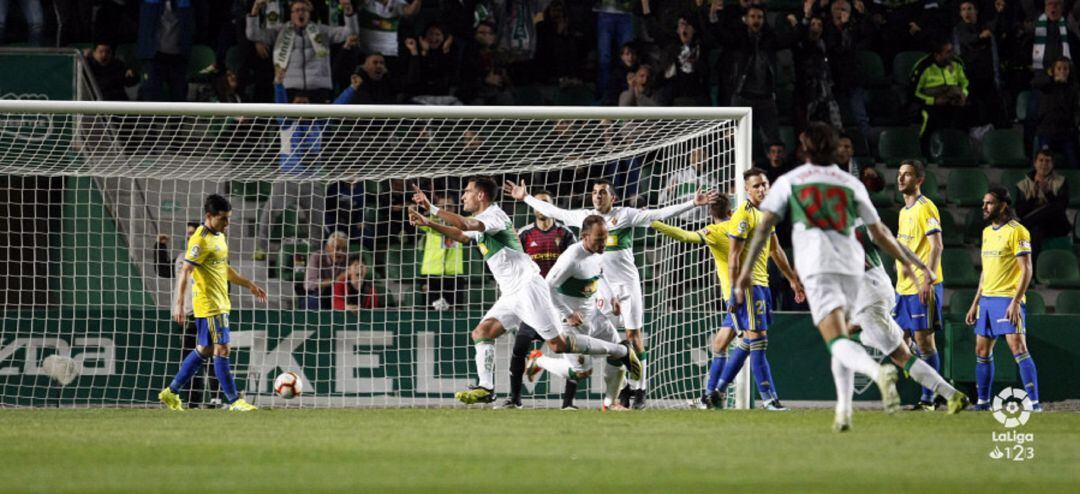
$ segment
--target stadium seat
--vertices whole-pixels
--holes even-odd
[[[988,132],[984,135],[982,145],[982,153],[985,161],[992,166],[1001,167],[1024,167],[1028,165],[1028,161],[1024,147],[1022,135],[1018,132],[1010,129],[996,129]]]
[[[1074,238],[1078,241],[1080,241],[1080,211],[1078,211],[1076,215],[1073,216]]]
[[[935,132],[931,137],[930,146],[930,161],[946,167],[972,167],[979,163],[967,133],[953,129],[943,129]]]
[[[235,45],[228,48],[226,55],[225,65],[227,69],[239,74],[242,70],[243,66],[243,57],[239,46]]]
[[[988,180],[982,170],[965,170],[958,169],[950,171],[947,185],[949,202],[966,207],[980,206],[984,196],[989,188]]]
[[[216,72],[216,55],[212,48],[206,45],[194,44],[192,48],[188,64],[187,76],[190,79],[203,75],[203,76],[212,75]]]
[[[874,206],[880,208],[887,208],[892,207],[896,204],[894,200],[895,198],[895,194],[890,186],[879,192],[874,192],[870,194],[871,200]]]
[[[867,50],[860,50],[856,52],[856,66],[855,70],[857,82],[864,88],[882,87],[888,84],[883,61],[876,52]]]
[[[1016,120],[1019,122],[1023,122],[1027,120],[1029,116],[1029,112],[1032,96],[1032,92],[1028,90],[1020,92],[1017,96],[1015,110]]]
[[[887,128],[881,132],[878,144],[878,155],[887,165],[893,167],[898,166],[900,161],[907,159],[924,159],[921,152],[919,141],[919,132],[917,128],[911,127],[904,127],[900,128]]]
[[[965,215],[964,231],[965,241],[968,244],[981,244],[982,237],[982,233],[986,225],[985,221],[982,217],[981,209],[977,208],[970,208]]]
[[[420,285],[406,284],[397,285],[399,289],[394,293],[392,293],[392,303],[401,308],[415,308],[417,305],[417,299],[421,292]]]
[[[882,221],[892,232],[896,232],[899,220],[899,211],[895,208],[885,208],[879,210],[879,214]]]
[[[272,190],[272,183],[263,181],[258,182],[254,181],[233,181],[230,185],[230,195],[241,198],[244,201],[263,202],[269,198]]]
[[[958,289],[953,291],[949,299],[948,309],[945,313],[962,317],[966,315],[974,299],[976,291],[972,289]]]
[[[1053,288],[1080,288],[1080,269],[1076,256],[1072,251],[1062,250],[1047,250],[1040,253],[1036,261],[1035,272],[1039,282]]]
[[[1069,207],[1080,207],[1080,170],[1075,170],[1055,168],[1055,171],[1061,174],[1066,178],[1069,189]]]
[[[911,85],[911,74],[914,67],[918,60],[927,55],[924,51],[905,51],[897,54],[893,60],[893,82],[898,86],[905,89]]]
[[[310,245],[306,242],[287,242],[282,245],[279,253],[278,270],[278,278],[285,282],[294,282],[301,281],[305,278],[307,257],[310,251]]]
[[[872,89],[868,91],[868,100],[866,106],[870,119],[871,125],[877,127],[891,127],[908,125],[912,121],[901,111],[905,106],[903,97],[889,87]]]
[[[1064,290],[1058,294],[1055,303],[1055,313],[1060,314],[1075,314],[1080,315],[1080,291],[1076,290]]]
[[[300,226],[298,211],[291,209],[285,209],[271,221],[270,235],[271,239],[279,240],[293,238],[297,238]]]
[[[945,247],[961,247],[964,243],[964,236],[962,231],[957,225],[952,213],[945,209],[938,209],[941,217],[942,240]]]
[[[1035,314],[1039,315],[1047,313],[1047,310],[1045,301],[1041,294],[1035,291],[1029,289],[1025,295],[1025,310],[1026,314]]]
[[[974,267],[971,256],[967,250],[963,249],[947,249],[942,252],[941,264],[945,285],[950,288],[958,287],[971,288],[977,287],[979,280],[979,274]]]
[[[1025,177],[1029,170],[1008,169],[1010,170],[1004,170],[998,179],[997,184],[1008,188],[1011,194],[1015,197],[1017,185]]]

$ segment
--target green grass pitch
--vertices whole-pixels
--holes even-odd
[[[1080,413],[1046,413],[1034,416],[1018,431],[1034,434],[1034,458],[1023,462],[991,459],[992,433],[1006,430],[987,413],[963,413],[953,417],[940,413],[906,412],[890,417],[878,412],[856,412],[853,431],[842,435],[831,432],[832,410],[800,410],[784,413],[757,411],[670,411],[620,412],[536,410],[277,410],[235,414],[220,411],[110,410],[0,410],[0,492],[304,492],[327,491],[372,492],[721,492],[725,491],[863,492],[1075,492],[1080,482]]]

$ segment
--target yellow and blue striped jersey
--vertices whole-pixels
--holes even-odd
[[[184,260],[195,266],[193,276],[194,282],[192,288],[194,315],[200,318],[204,318],[227,313],[232,309],[228,293],[228,247],[224,233],[215,232],[204,225],[200,225],[189,239]]]
[[[940,214],[935,204],[924,196],[920,196],[913,205],[900,209],[897,240],[918,256],[924,263],[929,264],[931,245],[927,237],[932,234],[941,233]],[[897,275],[896,292],[901,295],[912,295],[918,293],[918,286],[916,282],[904,275],[901,263],[897,261]],[[940,261],[935,271],[936,277],[934,284],[940,284],[943,280]],[[923,276],[920,270],[915,270],[915,276]]]
[[[761,211],[749,201],[744,201],[736,210],[728,222],[730,226],[727,233],[730,237],[744,241],[740,255],[740,263],[745,263],[748,252],[749,242],[761,218]],[[759,257],[754,262],[752,277],[753,286],[769,286],[768,268],[767,264],[770,256],[771,239],[765,243]],[[775,232],[775,227],[770,231],[770,235]]]
[[[981,252],[983,270],[982,274],[981,295],[999,297],[1014,297],[1022,280],[1022,270],[1016,258],[1031,254],[1031,240],[1029,231],[1015,219],[999,227],[989,226],[983,230]]]

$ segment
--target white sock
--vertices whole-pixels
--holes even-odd
[[[908,372],[912,379],[924,387],[930,389],[935,393],[947,399],[950,398],[958,391],[950,385],[928,364],[917,357],[912,356],[914,362],[911,366]]]
[[[494,389],[494,372],[495,346],[493,341],[483,341],[475,344],[476,352],[476,359],[475,361],[478,378],[478,386],[489,389]]]
[[[536,361],[537,365],[553,374],[565,379],[569,378],[571,370],[570,362],[563,358],[554,358],[546,356],[541,356]]]
[[[623,385],[623,379],[626,371],[620,366],[616,366],[606,363],[604,371],[605,391],[605,405],[610,406],[618,400],[618,395]]]
[[[846,367],[835,357],[831,357],[831,367],[837,394],[837,400],[836,409],[837,413],[847,414],[851,414],[854,389],[854,371]]]
[[[865,375],[876,380],[881,365],[875,361],[870,357],[862,346],[844,337],[840,337],[832,341],[829,347],[830,352],[834,358],[838,359],[843,366]]]
[[[628,354],[625,345],[618,344],[584,335],[572,333],[567,333],[564,336],[569,344],[570,350],[564,353],[574,353],[592,355],[609,355],[615,358],[623,358]]]

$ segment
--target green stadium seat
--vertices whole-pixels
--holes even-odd
[[[1061,174],[1066,178],[1069,191],[1069,207],[1080,207],[1080,170],[1072,170],[1055,168],[1056,172]]]
[[[1076,256],[1072,251],[1062,250],[1047,250],[1040,253],[1036,261],[1036,277],[1040,283],[1045,284],[1052,288],[1080,288],[1080,269]]]
[[[187,73],[188,78],[191,79],[199,76],[213,75],[216,71],[216,55],[212,48],[206,45],[194,44],[192,48],[188,64]]]
[[[895,194],[891,189],[887,188],[879,192],[870,193],[871,200],[875,207],[882,208],[887,208],[892,207],[896,204],[894,200]]]
[[[272,183],[263,181],[233,181],[230,185],[230,193],[234,198],[238,197],[245,201],[260,202],[266,201],[269,197],[272,191]]]
[[[306,269],[307,257],[310,252],[310,245],[306,242],[289,242],[283,244],[279,252],[278,269],[278,278],[286,282],[294,282],[303,281],[306,273]]]
[[[1033,290],[1029,290],[1026,292],[1025,309],[1026,314],[1034,314],[1039,315],[1046,314],[1047,310],[1045,301],[1041,294]]]
[[[1043,239],[1040,248],[1042,250],[1073,250],[1073,245],[1071,236],[1066,235],[1066,236],[1051,237]]]
[[[857,82],[864,88],[869,88],[885,86],[888,82],[883,61],[876,52],[867,50],[860,50],[856,52],[856,70],[855,70]]]
[[[1004,170],[998,179],[997,184],[1008,188],[1011,194],[1015,197],[1017,185],[1021,180],[1023,180],[1028,172],[1028,170],[1008,169],[1010,170]]]
[[[879,210],[879,214],[882,221],[894,234],[897,230],[899,220],[899,210],[896,208],[885,208]]]
[[[988,132],[984,135],[982,145],[982,152],[984,160],[992,166],[999,167],[1028,167],[1028,161],[1023,142],[1023,137],[1019,132],[1009,129],[996,129]]]
[[[1058,294],[1055,303],[1055,313],[1060,314],[1073,314],[1080,315],[1080,290],[1064,290]]]
[[[867,107],[871,123],[874,127],[894,127],[910,124],[910,119],[900,111],[905,105],[902,95],[887,87],[868,90],[868,96]]]
[[[916,63],[923,57],[927,55],[924,51],[905,51],[897,54],[893,60],[893,82],[898,86],[905,88],[909,87],[911,83],[911,74]]]
[[[973,301],[977,290],[969,289],[958,289],[953,291],[949,299],[949,305],[946,313],[962,317],[965,316]]]
[[[243,66],[243,57],[239,46],[235,45],[227,49],[226,56],[225,65],[227,69],[239,74],[242,70]]]
[[[941,217],[942,240],[944,247],[961,247],[964,243],[964,237],[963,232],[958,226],[951,212],[943,209],[938,209]]]
[[[989,188],[988,180],[985,174],[980,170],[967,170],[958,169],[950,171],[948,179],[948,196],[949,202],[965,207],[981,206],[984,196]]]
[[[973,208],[968,210],[965,216],[964,231],[965,243],[970,244],[981,244],[982,238],[982,233],[986,225],[982,217],[981,209],[977,208]]]
[[[292,209],[285,209],[271,221],[270,235],[271,239],[279,240],[298,237],[299,229],[299,216],[297,211]]]
[[[947,249],[942,252],[942,257],[941,261],[944,280],[945,285],[950,288],[962,287],[965,288],[972,288],[977,287],[979,280],[979,274],[976,270],[973,264],[972,259],[968,251],[963,249]]]
[[[893,167],[898,166],[900,161],[907,159],[924,159],[921,153],[919,141],[919,132],[917,128],[908,127],[888,128],[881,132],[878,144],[878,155],[887,165]]]
[[[978,165],[978,159],[967,133],[953,129],[943,129],[935,132],[931,137],[930,146],[930,161],[946,167],[970,167]]]
[[[1032,95],[1032,91],[1026,90],[1021,92],[1017,95],[1015,111],[1016,119],[1019,122],[1024,122],[1030,117],[1029,113]]]
[[[1074,238],[1078,241],[1080,241],[1080,210],[1074,217],[1073,219],[1074,231]]]

